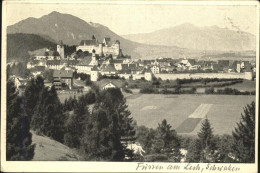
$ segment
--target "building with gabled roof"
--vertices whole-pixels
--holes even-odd
[[[53,73],[53,85],[54,85],[56,89],[61,89],[67,86],[68,86],[69,89],[72,89],[73,85],[73,71],[69,70],[54,70]]]
[[[101,73],[102,75],[113,76],[117,74],[117,72],[115,68],[114,64],[103,64],[102,66]]]
[[[123,86],[123,82],[118,80],[105,79],[101,79],[103,80],[96,82],[97,86],[99,86],[99,88],[103,90],[111,88],[120,88],[120,90]]]

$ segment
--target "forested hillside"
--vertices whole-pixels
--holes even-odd
[[[38,35],[32,34],[17,33],[15,34],[8,34],[7,37],[7,61],[9,62],[13,60],[19,61],[26,60],[29,56],[28,51],[31,51],[36,50],[42,48],[53,48],[53,50],[56,46],[56,43],[50,41]]]

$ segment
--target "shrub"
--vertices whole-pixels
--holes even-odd
[[[160,93],[163,94],[172,94],[174,93],[166,88],[163,88]]]
[[[144,161],[147,162],[157,162],[164,161],[168,161],[168,157],[164,154],[150,154],[152,155],[148,155],[144,157]]]
[[[191,94],[194,94],[196,91],[197,90],[196,87],[192,87],[190,91]]]
[[[131,89],[125,87],[123,88],[124,92],[129,93],[133,93]]]
[[[214,88],[212,87],[210,88],[206,88],[205,90],[205,94],[214,94]]]
[[[140,93],[146,94],[159,93],[158,89],[154,88],[151,86],[145,86],[144,88],[140,89]]]

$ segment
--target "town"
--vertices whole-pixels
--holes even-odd
[[[31,56],[26,66],[30,73],[32,78],[42,74],[48,70],[53,70],[53,81],[45,81],[46,85],[54,85],[57,90],[65,89],[70,90],[74,89],[75,84],[73,80],[75,73],[82,73],[90,76],[90,80],[94,82],[99,81],[101,77],[110,78],[116,77],[128,80],[136,80],[143,79],[148,81],[152,81],[153,77],[160,78],[163,80],[188,79],[211,78],[230,78],[253,80],[256,69],[256,65],[254,61],[228,60],[219,60],[215,61],[211,60],[200,60],[189,58],[182,58],[178,59],[170,58],[161,58],[153,60],[134,60],[129,56],[123,56],[123,51],[120,47],[120,41],[116,40],[113,43],[109,37],[104,38],[103,42],[99,42],[94,35],[88,40],[82,40],[76,48],[75,52],[69,55],[65,54],[63,41],[59,41],[56,50],[51,50],[47,48],[44,48],[30,52]],[[18,88],[26,84],[27,79],[20,76],[15,76],[16,80],[16,84]],[[107,81],[107,85],[111,85],[111,82]]]
[[[259,105],[258,94],[259,67],[257,37],[258,33],[257,18],[250,13],[258,9],[256,5],[232,6],[209,5],[209,10],[203,5],[185,6],[169,3],[151,4],[90,3],[76,2],[56,5],[37,3],[20,3],[19,7],[8,2],[7,15],[2,15],[8,19],[3,55],[3,75],[2,90],[6,98],[2,98],[3,129],[2,136],[6,138],[3,146],[4,161],[47,161],[50,168],[54,168],[49,161],[65,161],[58,167],[71,170],[69,161],[84,161],[85,166],[98,168],[91,172],[104,172],[110,162],[132,162],[131,170],[153,170],[206,171],[239,169],[246,172],[245,168],[235,167],[231,163],[248,163],[252,169],[257,162],[257,158],[255,138],[257,122],[255,105]],[[121,165],[108,171],[119,172],[129,171]],[[36,172],[32,170],[21,168],[23,171]],[[226,167],[219,164],[226,163]],[[82,169],[80,164],[77,168]],[[216,162],[219,166],[214,166]]]

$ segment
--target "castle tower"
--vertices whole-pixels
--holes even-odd
[[[94,66],[91,70],[91,78],[90,76],[91,81],[98,81],[99,76],[99,72],[97,66]]]
[[[62,40],[60,40],[57,45],[57,51],[60,55],[62,59],[65,57],[64,50],[64,46]]]
[[[115,43],[115,54],[118,56],[120,56],[120,51],[121,53],[120,48],[120,44],[119,40],[116,40]]]

